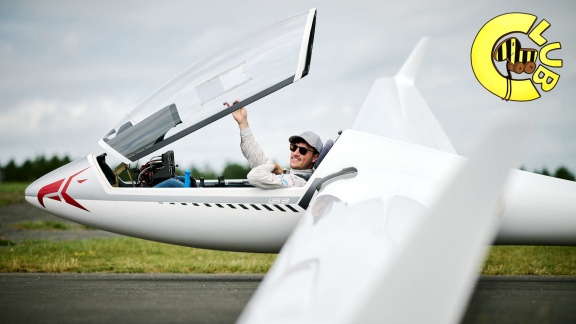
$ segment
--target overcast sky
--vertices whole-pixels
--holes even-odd
[[[561,164],[576,172],[576,64],[576,1],[414,1],[313,1],[309,0],[267,1],[0,1],[0,163],[5,165],[11,158],[19,162],[41,155],[66,154],[76,159],[90,153],[103,153],[97,141],[141,101],[172,77],[218,47],[268,24],[314,7],[318,10],[315,40],[310,73],[307,77],[251,105],[248,110],[251,125],[256,137],[270,157],[284,165],[288,165],[287,137],[309,129],[317,131],[323,139],[336,138],[338,130],[349,128],[376,78],[395,74],[421,37],[430,37],[428,53],[416,84],[459,153],[466,155],[475,137],[500,115],[526,116],[535,121],[529,147],[523,156],[523,165],[530,170],[545,167],[553,171]],[[561,42],[562,48],[549,56],[563,60],[564,67],[555,70],[561,77],[556,87],[533,102],[506,102],[485,90],[474,77],[470,62],[471,45],[479,29],[492,18],[508,12],[526,12],[547,20],[552,25],[543,35],[551,42]],[[185,168],[193,163],[201,167],[209,162],[217,171],[227,162],[244,162],[239,147],[238,128],[232,117],[228,116],[166,148],[175,150],[177,162]]]

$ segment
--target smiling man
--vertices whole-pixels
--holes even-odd
[[[240,145],[242,152],[248,161],[251,170],[247,176],[250,183],[256,187],[266,189],[270,189],[286,187],[295,187],[304,186],[314,171],[313,166],[323,148],[323,143],[319,136],[311,131],[307,131],[299,135],[294,135],[289,138],[290,146],[290,169],[284,170],[276,163],[269,159],[265,154],[256,141],[249,126],[247,116],[247,110],[243,107],[232,113],[232,115],[238,124],[240,131],[241,141]]]

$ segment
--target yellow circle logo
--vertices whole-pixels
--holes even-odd
[[[563,63],[561,59],[552,59],[548,57],[549,52],[562,48],[559,42],[549,43],[541,34],[551,26],[546,20],[542,20],[534,27],[537,17],[526,13],[509,13],[494,18],[484,25],[478,33],[473,43],[471,51],[471,63],[475,76],[482,86],[492,93],[504,100],[521,101],[530,101],[540,98],[539,89],[546,92],[550,91],[557,85],[560,75],[550,69],[552,68],[561,68]]]

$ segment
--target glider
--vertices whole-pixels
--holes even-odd
[[[466,304],[487,246],[491,244],[576,245],[576,183],[511,169],[517,164],[529,127],[518,121],[502,121],[482,138],[475,154],[466,158],[459,156],[415,86],[415,79],[428,40],[422,40],[396,75],[376,80],[352,127],[326,143],[313,175],[305,187],[268,190],[255,189],[244,179],[215,179],[203,181],[199,188],[157,188],[134,186],[144,180],[123,181],[106,162],[106,154],[91,154],[62,167],[37,180],[26,189],[26,200],[41,209],[66,219],[108,231],[160,242],[217,250],[281,253],[239,319],[240,323],[301,322],[355,323],[384,322],[458,322]],[[138,160],[232,112],[305,77],[309,73],[317,10],[312,9],[281,21],[231,43],[201,60],[167,83],[138,106],[105,135],[99,142],[105,150],[127,164]],[[167,152],[151,160],[143,175],[152,174],[150,180],[174,176],[174,152]],[[230,107],[221,104],[242,98]]]

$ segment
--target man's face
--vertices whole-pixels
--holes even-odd
[[[294,149],[294,150],[290,155],[290,168],[298,170],[311,169],[318,157],[318,154],[315,153],[314,149],[304,142],[296,142],[291,144],[291,150]],[[306,149],[306,154],[302,154],[300,147]]]

